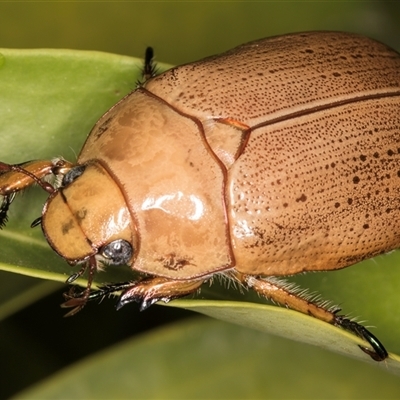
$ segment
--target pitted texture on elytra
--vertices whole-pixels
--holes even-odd
[[[400,82],[400,59],[398,54],[384,45],[361,36],[336,32],[311,32],[268,38],[242,45],[227,52],[195,63],[177,67],[148,82],[146,88],[183,112],[196,116],[201,119],[230,117],[251,126],[301,110],[367,95],[380,93],[399,92]]]
[[[306,117],[288,120],[273,126],[263,127],[253,132],[245,151],[232,167],[229,185],[229,194],[231,201],[231,220],[238,270],[245,273],[274,275],[295,273],[307,270],[324,270],[340,268],[391,249],[400,247],[400,227],[398,223],[400,206],[400,127],[399,102],[397,98],[370,100],[315,113]]]

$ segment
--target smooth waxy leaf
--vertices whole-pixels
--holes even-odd
[[[266,305],[251,303],[236,302],[191,300],[191,301],[180,300],[175,302],[175,306],[199,312],[205,315],[209,316],[267,333],[269,333],[313,345],[364,361],[376,364],[371,358],[360,350],[358,345],[365,346],[369,345],[352,334],[309,316],[294,311]],[[396,355],[391,355],[381,366],[393,373],[400,375],[400,357]]]

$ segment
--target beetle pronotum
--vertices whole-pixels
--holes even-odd
[[[386,349],[366,328],[338,314],[339,309],[314,302],[291,290],[275,277],[303,272],[338,269],[399,247],[400,179],[399,113],[400,97],[400,55],[383,44],[358,35],[333,32],[312,32],[268,38],[246,44],[222,54],[175,68],[155,77],[149,52],[145,71],[146,81],[112,108],[95,124],[75,164],[63,160],[30,162],[16,165],[0,163],[0,193],[3,197],[0,213],[0,223],[5,223],[14,194],[36,183],[50,194],[40,217],[33,225],[40,224],[50,246],[71,265],[82,264],[81,270],[68,278],[70,284],[87,269],[89,273],[87,288],[80,293],[70,292],[63,306],[73,308],[69,315],[77,312],[89,300],[123,289],[118,306],[139,300],[142,310],[160,300],[167,301],[193,293],[216,274],[222,274],[281,304],[351,331],[367,341],[370,347],[360,348],[379,362],[387,357]],[[93,276],[102,262],[127,265],[146,276],[142,280],[112,284],[90,294]],[[49,175],[62,176],[62,182],[56,188],[42,179]]]

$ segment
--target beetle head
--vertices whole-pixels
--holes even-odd
[[[75,166],[65,175],[61,187],[50,196],[43,210],[42,221],[42,228],[47,240],[54,250],[71,264],[76,264],[96,255],[100,260],[113,264],[131,264],[137,243],[133,243],[131,217],[124,198],[118,185],[101,165],[93,163],[92,164]]]

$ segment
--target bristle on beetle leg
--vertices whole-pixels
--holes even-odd
[[[370,356],[375,361],[384,361],[388,356],[386,349],[378,339],[363,326],[343,315],[338,315],[340,308],[330,305],[314,295],[301,290],[293,284],[279,279],[275,277],[256,277],[251,275],[243,274],[235,271],[230,273],[233,278],[245,284],[266,298],[274,302],[285,306],[296,311],[309,315],[336,326],[351,332],[368,343],[373,349],[363,346],[359,346],[361,350]]]

